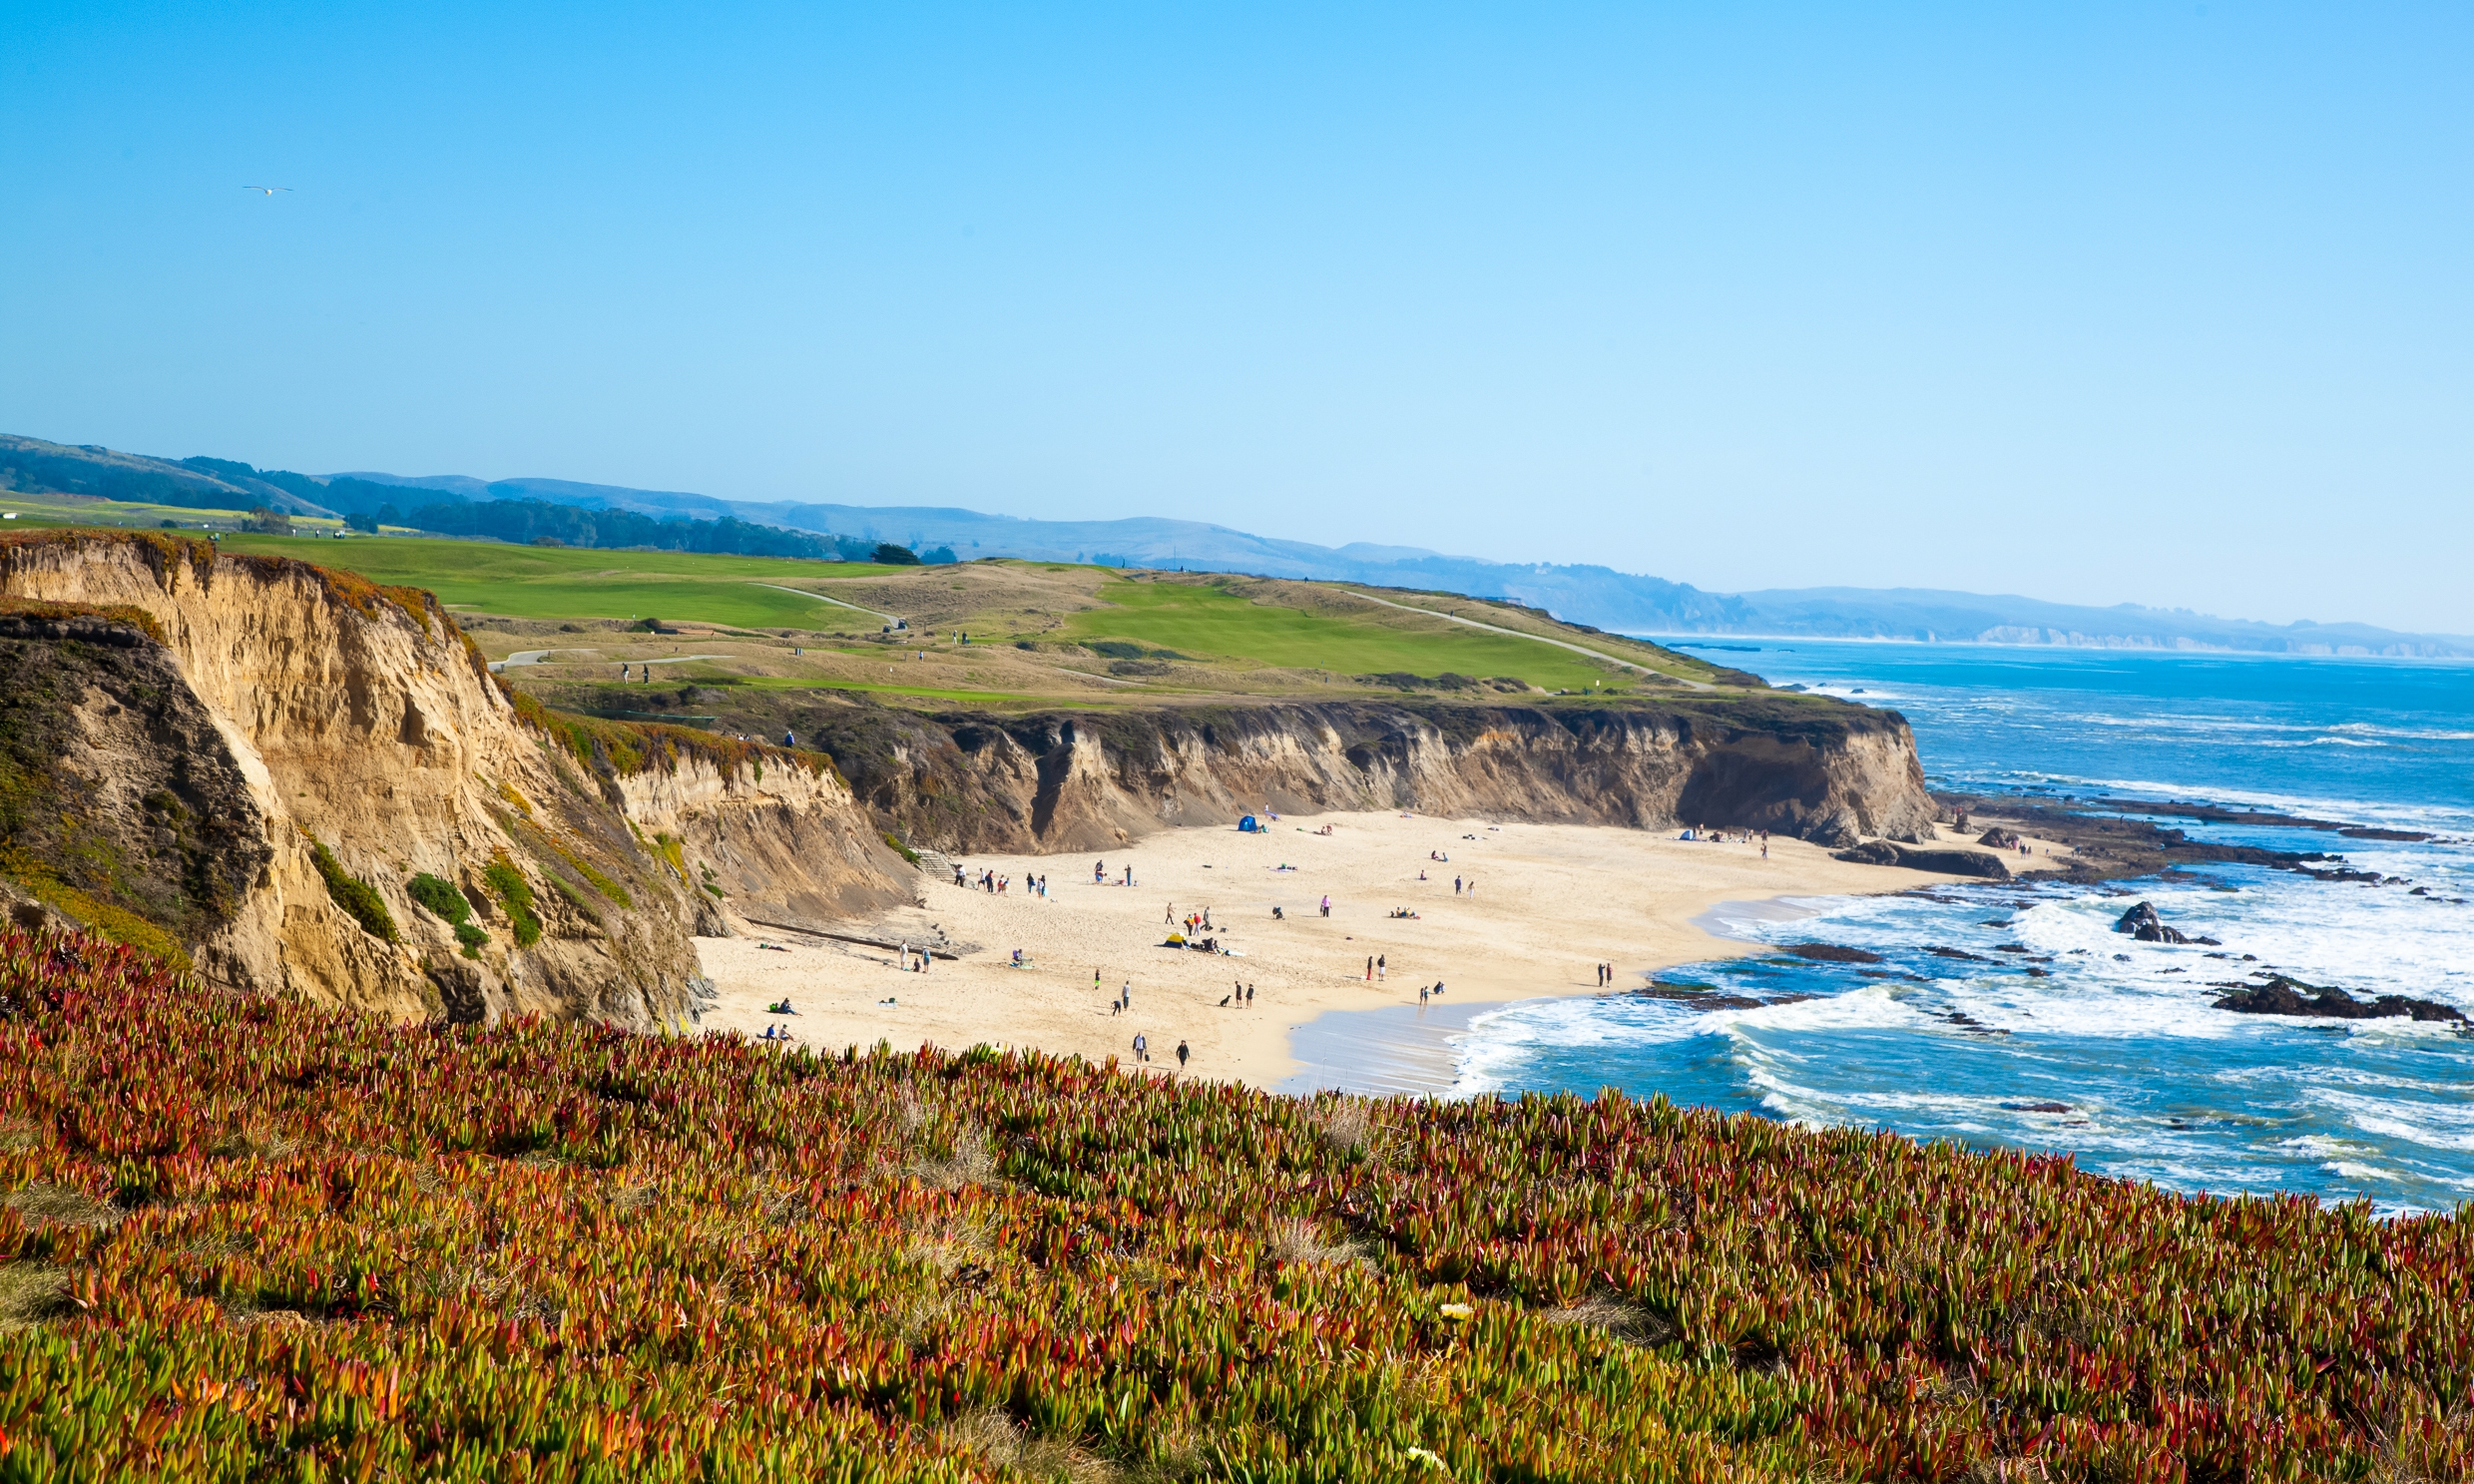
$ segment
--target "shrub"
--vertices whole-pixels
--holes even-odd
[[[471,913],[470,904],[458,887],[448,880],[429,873],[419,873],[410,878],[407,888],[414,900],[433,914],[452,924],[465,924]]]
[[[508,916],[513,937],[519,947],[530,947],[541,938],[542,926],[534,910],[534,897],[530,887],[519,870],[502,853],[484,871],[484,879],[501,903]]]
[[[603,919],[581,891],[562,876],[552,872],[547,877],[557,893],[582,915],[597,926],[602,925]]]
[[[312,839],[312,859],[324,881],[330,897],[372,935],[391,943],[400,941],[398,930],[383,899],[368,883],[346,872],[327,847]]]
[[[476,960],[480,957],[478,949],[489,941],[489,935],[477,925],[469,922],[458,922],[455,927],[455,935],[462,946],[463,955]]]

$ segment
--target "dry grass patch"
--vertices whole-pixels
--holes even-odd
[[[69,1295],[70,1275],[66,1270],[20,1259],[0,1266],[0,1332],[32,1325],[73,1312],[75,1306]]]
[[[8,1197],[5,1205],[31,1223],[70,1226],[109,1226],[119,1221],[124,1214],[116,1207],[72,1188],[39,1182],[26,1185]]]
[[[1671,1320],[1643,1306],[1601,1294],[1564,1307],[1546,1311],[1543,1315],[1551,1323],[1593,1327],[1620,1341],[1645,1348],[1658,1348],[1680,1337],[1680,1330]]]

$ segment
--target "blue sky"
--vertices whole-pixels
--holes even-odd
[[[2474,7],[2374,4],[1085,6],[57,5],[21,0],[0,10],[0,431],[300,469],[555,476],[751,498],[946,504],[1044,517],[1186,516],[1300,540],[1405,543],[1508,560],[1599,561],[1717,588],[1924,585],[2474,633]]]

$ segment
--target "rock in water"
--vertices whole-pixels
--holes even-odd
[[[2151,902],[2141,901],[2122,915],[2115,925],[2115,931],[2132,935],[2139,941],[2181,944],[2193,941],[2183,933],[2165,924]]]
[[[2469,1024],[2467,1015],[2454,1007],[2434,1001],[2389,994],[2368,1002],[2357,1000],[2340,988],[2315,986],[2277,974],[2262,985],[2237,991],[2215,1002],[2215,1008],[2240,1013],[2338,1019],[2410,1018],[2417,1021]]]
[[[1783,945],[1782,952],[1812,961],[1875,964],[1883,962],[1882,956],[1863,949],[1840,945],[1816,942]]]

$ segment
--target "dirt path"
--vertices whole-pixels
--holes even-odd
[[[1576,644],[1463,618],[1457,615],[1389,601],[1347,588],[1337,588],[1340,592],[1382,606],[1404,612],[1420,614],[1492,633],[1529,640],[1557,647],[1649,675],[1659,675],[1692,689],[1702,691],[1716,691],[1715,686],[1657,670],[1642,664]]]

